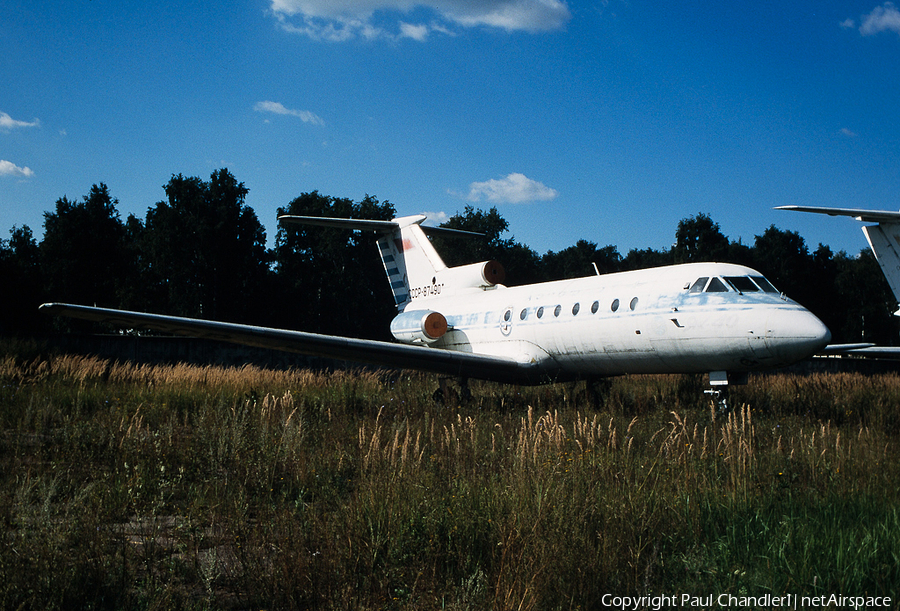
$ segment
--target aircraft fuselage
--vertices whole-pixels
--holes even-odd
[[[431,347],[509,358],[563,378],[612,376],[633,373],[707,373],[711,371],[743,372],[785,366],[814,354],[826,345],[831,335],[823,323],[809,311],[776,291],[764,280],[742,292],[730,283],[742,278],[763,278],[759,272],[743,266],[717,263],[698,263],[639,270],[509,288],[502,285],[444,297],[427,291],[407,305],[406,310],[432,310],[445,313],[449,331]],[[722,286],[711,292],[695,285],[701,279],[719,278]]]

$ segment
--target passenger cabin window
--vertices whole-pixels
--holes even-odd
[[[578,303],[576,303],[573,305],[572,312],[573,315],[577,315],[580,310],[580,304]]]
[[[713,277],[706,288],[706,292],[728,292],[727,286],[717,277]]]
[[[537,311],[537,316],[539,319],[542,318],[544,312],[544,308],[543,307],[539,307]]]
[[[614,299],[610,306],[612,312],[616,312],[618,310],[619,306],[619,299]]]
[[[557,305],[554,310],[554,316],[557,317],[560,315],[561,311],[561,305]]]
[[[709,278],[707,277],[701,277],[696,280],[691,286],[689,290],[690,293],[698,293],[702,292]]]
[[[527,309],[522,309],[520,313],[520,320],[526,320],[527,316]]]
[[[591,307],[591,312],[592,314],[596,314],[599,308],[599,301],[594,301]]]

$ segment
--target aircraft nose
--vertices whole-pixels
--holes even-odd
[[[823,350],[831,340],[831,332],[823,322],[811,312],[805,311],[802,316],[798,316],[797,325],[794,332],[799,340],[812,355]]]
[[[777,321],[770,320],[769,332],[767,334],[767,342],[775,357],[785,365],[807,358],[823,350],[831,339],[831,332],[821,320],[809,311],[801,308],[790,312],[783,312],[777,317]]]

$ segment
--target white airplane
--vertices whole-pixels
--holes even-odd
[[[745,383],[748,372],[786,366],[820,352],[830,340],[830,332],[817,317],[773,287],[760,273],[748,267],[719,263],[684,264],[513,287],[503,286],[503,269],[495,260],[454,267],[446,266],[423,231],[423,215],[380,221],[290,216],[279,217],[282,222],[376,232],[378,247],[399,312],[389,327],[399,344],[227,323],[57,303],[40,306],[48,313],[109,323],[127,328],[145,328],[340,359],[448,374],[464,382],[470,378],[520,384],[535,384],[633,374],[708,373],[711,385],[720,389],[731,383]]]

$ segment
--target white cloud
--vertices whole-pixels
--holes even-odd
[[[8,130],[16,128],[33,127],[37,127],[40,123],[38,119],[36,119],[32,122],[27,122],[13,119],[10,115],[4,112],[0,112],[0,128]]]
[[[427,218],[423,223],[424,225],[429,226],[437,226],[449,220],[449,216],[446,212],[442,211],[436,212],[424,211],[420,213],[426,216]]]
[[[473,182],[470,186],[470,191],[467,198],[470,201],[479,201],[483,198],[492,203],[523,203],[535,201],[543,201],[555,199],[558,195],[557,191],[527,177],[520,173],[512,173],[500,180],[493,179],[483,182]]]
[[[22,178],[28,178],[33,176],[33,171],[27,167],[19,167],[11,162],[4,160],[0,160],[0,176],[10,176]]]
[[[851,130],[847,128],[842,128],[839,132],[844,136],[848,137],[853,138],[857,137],[857,134]]]
[[[316,125],[324,125],[324,121],[319,117],[310,111],[289,109],[280,103],[269,101],[264,101],[254,104],[254,110],[258,112],[264,112],[282,115],[294,116],[299,118],[304,122]]]
[[[887,31],[892,31],[900,34],[900,10],[891,2],[886,2],[881,6],[876,8],[869,14],[862,17],[862,23],[859,28],[860,33],[864,36],[868,36]]]
[[[452,33],[449,26],[466,27],[488,26],[509,31],[541,32],[562,29],[571,16],[564,0],[271,0],[271,10],[284,29],[320,40],[341,41],[358,38],[375,39],[396,39],[406,37],[425,42],[431,32]],[[412,23],[398,18],[410,14],[413,9],[429,9],[434,18],[427,23]]]
[[[429,33],[429,27],[425,25],[416,25],[403,22],[400,22],[400,28],[401,36],[411,38],[420,42],[427,40]]]
[[[570,18],[570,14],[566,5],[559,0],[484,0],[480,2],[455,1],[439,3],[449,5],[445,14],[453,21],[469,27],[484,25],[496,27],[511,31],[520,31],[535,32],[561,29]]]

